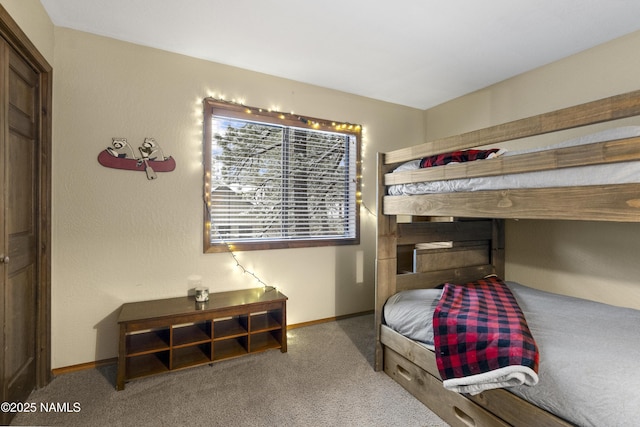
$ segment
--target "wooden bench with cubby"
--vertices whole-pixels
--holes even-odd
[[[202,365],[271,349],[280,349],[283,353],[287,351],[286,322],[286,296],[273,288],[255,288],[209,294],[208,302],[196,302],[193,296],[127,303],[122,305],[118,321],[120,329],[118,367],[116,390],[123,390],[127,381],[162,373]]]

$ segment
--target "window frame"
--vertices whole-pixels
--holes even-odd
[[[203,103],[203,120],[204,210],[204,231],[203,235],[204,253],[215,253],[233,251],[242,251],[329,246],[356,245],[360,243],[361,172],[361,153],[362,137],[361,126],[347,123],[309,117],[291,113],[276,112],[212,98],[204,98]],[[355,185],[355,237],[347,238],[341,238],[281,240],[268,239],[263,242],[231,242],[213,243],[210,238],[212,226],[210,219],[211,217],[209,209],[211,205],[212,133],[211,117],[217,115],[240,120],[255,121],[284,126],[302,128],[318,131],[337,132],[356,136]]]

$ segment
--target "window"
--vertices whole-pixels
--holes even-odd
[[[205,212],[205,252],[218,252],[230,250],[247,250],[353,244],[359,244],[359,202],[360,126],[302,117],[297,115],[272,112],[207,98],[204,102]]]

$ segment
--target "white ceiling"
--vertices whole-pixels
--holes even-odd
[[[634,0],[315,0],[40,0],[55,25],[79,30],[350,93],[421,109],[427,108],[640,29],[640,1]]]

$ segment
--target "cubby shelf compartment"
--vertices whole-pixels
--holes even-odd
[[[214,331],[214,340],[226,339],[236,337],[248,335],[246,316],[236,316],[231,318],[216,320],[213,325]]]
[[[130,379],[140,378],[169,371],[169,365],[170,353],[167,349],[167,351],[160,352],[128,357],[125,362],[127,371],[130,375]]]
[[[170,333],[168,328],[164,329],[130,334],[127,337],[128,356],[138,355],[158,352],[159,351],[168,350],[170,347]]]
[[[211,346],[210,342],[205,344],[193,345],[188,347],[174,348],[172,354],[172,362],[171,369],[174,370],[183,369],[188,367],[211,363]]]
[[[276,312],[267,312],[263,313],[257,314],[252,315],[250,319],[251,323],[251,332],[257,332],[264,331],[281,329],[281,324],[279,319],[283,318],[282,317],[282,313]]]
[[[173,338],[172,345],[173,348],[203,343],[211,341],[211,321],[207,322],[187,325],[181,325],[173,326],[172,329]]]
[[[264,351],[269,349],[280,348],[281,338],[281,331],[273,331],[271,332],[264,332],[252,334],[250,338],[250,350],[252,353],[257,352]]]
[[[122,306],[118,320],[120,331],[117,382],[116,389],[123,390],[127,381],[153,375],[214,362],[270,349],[280,349],[282,353],[287,351],[286,322],[286,296],[275,290],[251,289],[210,294],[208,303],[196,303],[194,297],[185,297],[129,303]]]
[[[216,341],[214,343],[214,360],[216,361],[240,356],[248,354],[248,341],[246,336],[244,337],[240,337]]]

